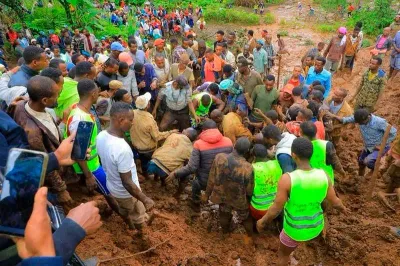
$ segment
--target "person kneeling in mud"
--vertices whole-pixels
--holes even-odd
[[[388,183],[387,193],[380,193],[379,197],[392,196],[397,196],[398,201],[400,204],[400,134],[398,134],[391,147],[388,153],[388,156],[386,160],[387,165],[389,166],[384,174],[384,176]]]
[[[247,137],[242,137],[237,140],[233,152],[228,154],[220,153],[215,158],[211,168],[205,193],[201,196],[202,202],[207,202],[209,198],[212,203],[219,204],[219,218],[223,233],[229,233],[232,217],[232,211],[236,211],[240,222],[242,222],[248,234],[251,234],[252,228],[252,221],[249,215],[249,205],[248,200],[253,192],[254,181],[253,176],[253,168],[246,160],[250,153],[251,143]]]
[[[154,205],[154,201],[145,195],[141,190],[134,160],[133,153],[129,145],[124,138],[124,133],[130,130],[134,116],[133,110],[129,104],[122,102],[117,102],[112,105],[110,112],[110,127],[99,134],[97,138],[97,147],[100,158],[107,176],[107,187],[113,197],[117,201],[120,215],[131,229],[137,229],[139,232],[139,236],[142,235],[143,226],[148,218],[146,212],[152,209]]]
[[[343,212],[348,212],[347,208],[343,205],[341,200],[337,197],[331,182],[324,170],[318,169],[312,169],[310,165],[310,160],[313,153],[313,146],[310,140],[300,137],[293,141],[291,148],[292,156],[297,166],[296,170],[292,172],[283,174],[279,182],[276,197],[274,202],[264,217],[257,222],[257,230],[260,232],[264,230],[265,226],[278,216],[284,209],[284,222],[283,229],[280,234],[280,244],[278,254],[278,265],[283,266],[287,266],[289,261],[290,255],[296,248],[300,242],[306,242],[318,237],[324,229],[324,214],[321,206],[322,202],[326,199],[331,203],[333,207]]]

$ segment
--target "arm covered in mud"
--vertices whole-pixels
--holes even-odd
[[[349,210],[343,205],[342,201],[338,198],[330,180],[331,179],[327,176],[329,184],[326,198],[333,207],[344,213],[349,213]]]
[[[151,210],[154,205],[154,201],[145,195],[135,183],[133,182],[132,178],[132,174],[130,171],[126,173],[119,173],[120,175],[121,180],[124,187],[129,193],[131,195],[143,203],[147,211]]]
[[[333,169],[342,175],[346,174],[345,173],[339,158],[337,155],[336,151],[332,142],[328,142],[326,148],[327,153],[326,160],[326,164],[328,165],[332,165]]]

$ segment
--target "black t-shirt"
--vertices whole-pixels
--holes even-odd
[[[97,85],[100,87],[101,91],[109,90],[109,83],[113,80],[117,80],[117,75],[115,74],[111,74],[111,75],[103,71],[99,73],[95,81],[96,81]]]

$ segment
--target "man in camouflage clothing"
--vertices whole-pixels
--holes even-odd
[[[251,235],[252,227],[252,221],[249,217],[249,200],[253,194],[254,184],[253,169],[251,164],[246,161],[245,156],[249,155],[251,144],[247,137],[241,137],[236,142],[233,153],[228,154],[220,153],[215,158],[209,174],[206,192],[202,196],[202,201],[206,202],[210,196],[210,201],[215,204],[219,204],[219,215],[220,223],[224,233],[229,233],[232,216],[232,211],[236,211],[239,218],[239,222],[242,222],[247,232]]]
[[[383,91],[385,83],[385,73],[380,67],[382,63],[382,59],[378,57],[373,57],[370,61],[370,65],[368,70],[364,73],[361,79],[361,83],[354,96],[353,99],[355,99],[355,104],[354,109],[356,110],[362,108],[366,108],[369,112],[373,112],[376,104],[380,96]]]

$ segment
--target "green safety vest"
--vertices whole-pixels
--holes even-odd
[[[311,167],[314,168],[321,169],[325,171],[329,177],[332,183],[333,186],[334,182],[334,173],[333,168],[331,165],[327,165],[326,162],[326,148],[328,141],[322,140],[317,139],[312,141],[313,147],[313,153],[310,162]]]
[[[318,236],[322,231],[324,227],[324,217],[321,205],[322,201],[326,198],[328,187],[328,180],[324,171],[320,169],[313,169],[309,171],[298,170],[288,173],[291,179],[291,188],[289,198],[284,207],[284,231],[288,236],[297,241],[308,241]]]
[[[254,189],[253,194],[251,200],[251,205],[257,210],[263,211],[268,210],[273,203],[276,197],[278,181],[282,175],[282,170],[277,160],[271,160],[266,162],[257,162],[252,164],[254,172]]]
[[[99,156],[98,156],[96,144],[96,138],[98,134],[98,131],[97,124],[93,116],[83,111],[75,105],[71,111],[69,117],[67,121],[66,128],[64,135],[65,139],[70,134],[69,130],[69,126],[71,123],[74,115],[79,115],[82,119],[82,121],[91,122],[94,124],[94,125],[90,141],[90,150],[91,148],[90,156],[87,160],[87,164],[89,169],[92,173],[97,170],[100,166]],[[82,174],[83,172],[79,165],[76,163],[74,163],[73,166],[74,169],[77,174]]]
[[[199,104],[195,112],[196,112],[196,115],[200,116],[204,116],[208,114],[211,106],[213,102],[212,100],[212,96],[208,93],[207,92],[203,92],[198,94],[197,94],[193,96],[194,97],[192,98],[197,100]],[[201,98],[206,94],[210,96],[211,100],[209,105],[208,106],[204,106],[202,103]]]

